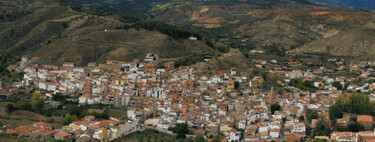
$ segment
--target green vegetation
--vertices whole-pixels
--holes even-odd
[[[180,28],[176,26],[172,25],[166,23],[161,21],[146,20],[144,21],[139,21],[132,24],[127,24],[122,27],[116,27],[126,29],[135,28],[137,29],[142,28],[151,31],[158,31],[167,35],[173,38],[178,39],[186,39],[190,37],[191,36],[197,37],[199,41],[200,39],[201,41],[201,37],[199,34],[195,34],[188,31]]]
[[[272,104],[270,108],[271,109],[271,113],[274,114],[275,111],[281,110],[281,106],[278,104]]]
[[[365,131],[366,130],[364,126],[358,122],[356,121],[352,122],[348,125],[347,131],[350,132],[354,132]]]
[[[146,129],[146,130],[142,132],[132,133],[128,135],[121,137],[118,139],[114,140],[114,142],[124,142],[122,141],[131,142],[149,142],[147,141],[156,142],[173,142],[177,141],[174,137],[165,133],[162,133],[152,129]]]
[[[74,122],[77,121],[78,121],[78,117],[75,115],[71,115],[68,113],[66,114],[64,115],[66,116],[61,116],[61,123],[64,125],[69,125],[69,124]]]
[[[194,139],[194,142],[206,142],[206,141],[203,135],[201,134],[197,135]]]
[[[343,89],[343,87],[340,82],[336,81],[332,83],[332,87],[333,86],[335,87],[339,90]]]
[[[179,139],[185,139],[185,135],[189,132],[188,125],[185,123],[180,123],[176,124],[176,125],[177,126],[167,129],[177,134],[176,138]]]
[[[310,123],[311,123],[311,120],[314,119],[318,119],[318,112],[314,110],[308,109],[307,108],[306,115],[306,121]]]
[[[164,69],[165,68],[164,63],[165,62],[161,62],[157,64],[156,69]]]
[[[297,78],[299,79],[292,79],[289,83],[289,85],[294,86],[302,90],[307,91],[316,91],[317,89],[313,84],[313,82],[311,81],[305,80],[307,81],[303,81],[302,78]]]
[[[234,84],[234,89],[240,89],[239,86],[240,88],[240,83],[237,81],[235,81]]]
[[[331,106],[330,105],[329,112],[329,119],[332,120],[339,118],[342,118],[343,114],[342,110],[337,106],[335,105]]]
[[[279,82],[281,83],[282,78],[280,77],[282,76],[276,75],[273,73],[267,72],[269,73],[265,72],[263,73],[262,74],[262,75],[264,79],[264,80],[263,84],[265,88],[278,87],[280,86]]]
[[[19,58],[16,56],[12,54],[2,54],[0,57],[0,76],[7,76],[11,74],[11,72],[6,68],[10,67],[8,66],[14,64],[18,61],[19,61]]]
[[[79,119],[89,115],[93,116],[97,119],[101,120],[104,119],[108,119],[109,117],[108,111],[106,110],[100,113],[95,111],[91,112],[87,110],[92,106],[83,106],[79,107],[76,105],[70,105],[67,110],[62,109],[62,108],[61,104],[58,108],[51,107],[53,108],[44,108],[45,104],[44,105],[44,100],[41,96],[40,94],[35,92],[32,97],[32,102],[30,103],[29,101],[21,100],[17,101],[15,104],[11,103],[7,104],[5,107],[6,112],[9,114],[16,110],[25,110],[41,114],[50,117],[48,121],[52,123],[56,121],[55,117],[59,117],[62,118],[58,122],[61,124],[66,125],[78,120]],[[96,108],[102,108],[105,106],[99,106]],[[91,107],[95,108],[95,105]]]
[[[340,108],[343,112],[358,114],[365,115],[375,115],[375,110],[374,108],[375,106],[373,102],[371,102],[368,96],[362,93],[352,93],[348,94],[341,95],[337,98],[336,102],[336,106]]]
[[[27,101],[22,100],[18,101],[17,102],[15,105],[11,103],[7,105],[6,106],[6,111],[8,114],[16,110],[26,110],[33,111],[38,113],[42,113],[44,108],[44,100],[39,93],[35,92],[34,93],[32,96],[32,101],[31,103]]]
[[[264,46],[263,49],[264,50],[269,53],[271,53],[275,54],[279,56],[285,56],[286,52],[286,49],[280,45],[277,45],[276,43],[272,43],[274,44]]]
[[[228,46],[224,44],[216,44],[215,47],[215,49],[222,53],[225,53],[229,52],[231,47]]]
[[[78,116],[80,118],[82,118],[89,115],[95,116],[95,118],[100,120],[101,119],[108,119],[109,117],[108,113],[109,112],[105,111],[101,113],[96,112],[96,111],[89,113],[86,107],[85,109],[85,106],[79,107],[75,105],[72,105],[68,107],[67,112],[70,114]]]
[[[36,112],[40,113],[44,108],[44,104],[45,100],[44,99],[40,93],[34,92],[34,94],[32,96],[32,104],[31,102],[32,110],[34,110]]]
[[[316,125],[315,130],[313,132],[313,137],[318,136],[330,136],[330,132],[331,133],[329,124],[323,120],[319,120],[317,124]]]
[[[0,79],[4,80],[2,81],[8,80],[12,82],[14,82],[21,81],[23,77],[24,72],[16,72],[13,70],[8,70],[8,67],[11,65],[13,65],[19,61],[20,61],[19,57],[14,55],[15,54],[4,54],[0,55]]]
[[[203,61],[205,57],[209,56],[208,54],[200,53],[196,53],[194,54],[190,54],[192,55],[185,56],[178,58],[175,62],[175,67],[184,66],[186,66],[194,64],[198,62],[202,62]]]
[[[52,96],[52,100],[60,102],[63,104],[65,104],[66,103],[68,98],[69,98],[71,97],[67,95],[63,95],[62,93],[57,93]]]

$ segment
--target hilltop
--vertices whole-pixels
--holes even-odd
[[[22,55],[36,56],[40,56],[44,62],[51,63],[59,63],[69,61],[84,64],[88,62],[99,61],[103,61],[107,59],[114,59],[128,61],[135,59],[141,59],[145,57],[147,53],[155,53],[164,58],[171,58],[189,55],[197,52],[202,53],[208,53],[214,50],[201,41],[189,40],[185,37],[175,37],[166,32],[157,29],[153,30],[145,30],[141,25],[134,28],[124,29],[120,28],[125,25],[132,25],[140,20],[136,18],[114,13],[104,13],[89,9],[84,8],[72,3],[60,3],[47,0],[8,1],[2,1],[0,6],[2,10],[0,26],[0,45],[1,53],[14,53]],[[189,36],[190,32],[185,32],[171,25],[164,24],[165,29],[173,30]]]

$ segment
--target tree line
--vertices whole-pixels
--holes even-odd
[[[60,123],[64,125],[67,125],[80,119],[86,116],[93,116],[97,119],[101,120],[102,119],[108,119],[109,117],[108,111],[98,112],[88,112],[89,106],[83,106],[71,105],[66,108],[68,109],[63,109],[61,104],[56,108],[50,108],[46,109],[45,106],[45,101],[41,94],[36,92],[35,91],[31,97],[31,102],[26,100],[20,100],[15,103],[10,103],[6,105],[6,112],[9,114],[17,110],[26,110],[41,114],[43,115],[50,116],[50,120],[48,122],[53,123],[57,122],[55,117],[60,117],[61,118],[59,122]],[[62,94],[57,94],[53,96],[53,100],[62,102],[66,101],[66,97],[62,97]],[[102,106],[98,106],[98,108],[102,108]]]
[[[193,33],[184,29],[178,27],[161,21],[147,20],[142,20],[129,24],[125,24],[125,25],[121,27],[116,27],[119,29],[129,29],[133,28],[137,29],[137,30],[141,28],[151,31],[158,31],[167,35],[173,38],[178,39],[184,39],[188,38],[192,36],[197,37],[198,41],[202,39],[201,35],[197,34],[198,33]]]
[[[362,93],[351,93],[349,94],[340,95],[336,101],[336,106],[339,107],[334,109],[334,110],[357,114],[364,115],[375,115],[375,103],[373,102],[371,102],[370,98],[366,95]]]

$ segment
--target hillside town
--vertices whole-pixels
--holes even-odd
[[[172,135],[177,135],[171,129],[178,124],[187,124],[189,131],[184,138],[193,139],[200,134],[206,139],[211,139],[218,135],[226,141],[244,142],[259,141],[285,141],[290,142],[317,139],[332,141],[371,141],[375,140],[375,134],[372,116],[368,114],[352,115],[348,113],[341,114],[342,116],[332,119],[331,106],[335,106],[337,98],[349,92],[366,93],[371,101],[375,101],[373,77],[375,63],[363,61],[356,64],[347,64],[344,59],[331,58],[326,61],[330,67],[320,66],[313,70],[309,69],[303,70],[297,68],[305,63],[294,61],[283,63],[274,59],[270,60],[253,60],[257,69],[238,69],[234,67],[226,71],[219,71],[215,74],[200,74],[198,68],[194,66],[182,66],[176,67],[173,61],[160,62],[162,68],[150,63],[160,58],[156,55],[148,54],[144,61],[135,60],[131,62],[124,62],[113,60],[108,60],[104,63],[89,63],[85,66],[76,66],[74,62],[66,62],[59,66],[38,64],[39,57],[28,58],[24,57],[15,65],[9,66],[8,70],[16,70],[24,73],[22,81],[13,83],[11,87],[3,87],[0,82],[0,95],[9,97],[16,94],[22,90],[32,90],[41,94],[46,104],[61,105],[55,101],[47,101],[57,94],[71,96],[71,101],[78,103],[80,106],[100,104],[105,105],[111,105],[116,108],[127,109],[126,119],[112,117],[105,120],[98,120],[93,116],[87,116],[60,129],[54,129],[47,122],[36,122],[30,125],[7,129],[3,132],[16,137],[26,137],[33,140],[46,140],[50,139],[84,141],[92,140],[105,141],[110,141],[137,131],[145,129],[152,129]],[[345,129],[355,122],[366,128],[355,132],[340,131],[340,128]],[[319,132],[324,126],[328,126],[328,135]],[[341,75],[334,77],[328,77],[333,73],[347,73],[351,75]],[[254,73],[254,70],[265,70],[261,73]],[[259,51],[252,51],[256,54],[263,54]]]

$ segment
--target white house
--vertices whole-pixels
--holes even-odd
[[[240,140],[241,132],[234,129],[233,129],[231,130],[230,131],[230,140],[229,138],[230,141],[239,142]]]
[[[271,129],[270,128],[269,133],[270,138],[279,138],[280,134],[280,129]]]

